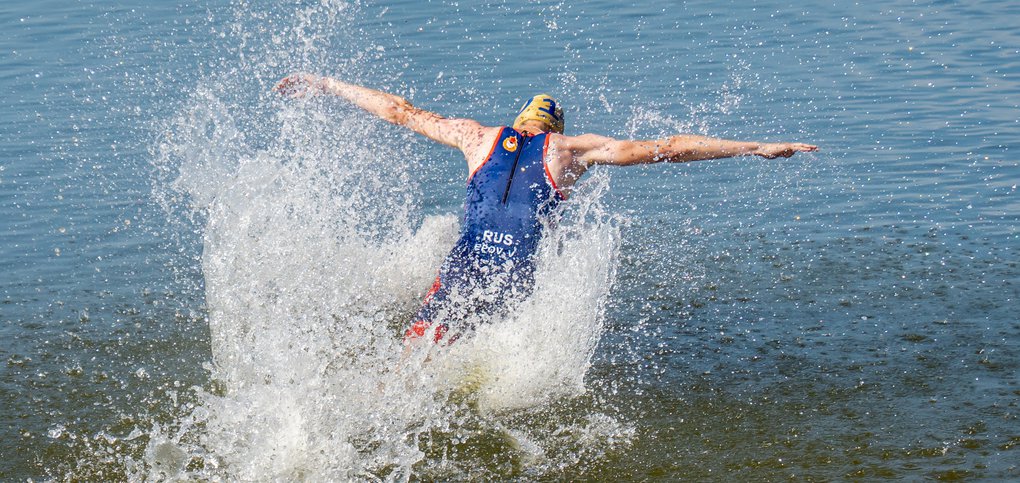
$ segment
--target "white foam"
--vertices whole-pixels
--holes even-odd
[[[598,176],[570,202],[565,218],[540,247],[535,293],[504,319],[492,321],[449,348],[432,347],[411,357],[406,368],[397,371],[402,349],[401,334],[456,236],[458,214],[420,217],[412,166],[392,162],[407,157],[408,142],[381,137],[371,121],[331,119],[307,105],[294,104],[277,115],[285,141],[257,149],[238,135],[227,105],[207,91],[199,91],[174,126],[182,132],[166,136],[164,151],[181,174],[169,187],[188,195],[205,215],[202,262],[213,349],[212,377],[226,389],[222,395],[205,394],[200,424],[183,420],[171,438],[154,429],[143,467],[165,476],[195,457],[205,462],[192,476],[238,479],[343,479],[374,476],[405,479],[425,456],[418,441],[423,435],[458,427],[457,410],[449,395],[466,391],[476,413],[484,415],[538,406],[585,393],[584,378],[602,330],[603,302],[613,281],[619,241],[617,222],[601,211],[599,199],[609,185],[606,176]],[[528,454],[542,454],[540,443],[527,442]]]
[[[203,221],[201,262],[212,345],[211,376],[222,390],[201,394],[201,406],[171,426],[152,425],[145,459],[128,465],[135,479],[290,480],[409,479],[417,470],[441,471],[445,462],[428,459],[437,434],[457,434],[472,425],[512,437],[525,465],[545,465],[557,440],[532,434],[505,414],[539,408],[586,393],[585,378],[603,329],[604,303],[614,279],[619,248],[619,219],[602,212],[600,199],[608,187],[608,176],[597,173],[568,201],[564,218],[539,249],[535,292],[503,320],[493,320],[448,348],[427,346],[401,362],[403,332],[457,234],[459,213],[422,216],[417,145],[353,108],[345,110],[315,102],[288,102],[270,115],[272,122],[253,134],[240,127],[263,115],[261,104],[240,100],[230,83],[200,87],[167,126],[154,152],[164,182],[156,195],[170,201],[184,197]],[[440,458],[456,468],[465,463],[448,454]]]

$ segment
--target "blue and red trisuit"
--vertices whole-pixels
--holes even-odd
[[[565,197],[558,190],[544,161],[549,141],[547,132],[532,136],[518,132],[510,127],[503,127],[485,161],[469,176],[464,216],[460,237],[444,261],[435,280],[405,337],[405,341],[426,337],[439,343],[450,329],[450,322],[458,324],[450,342],[479,321],[489,319],[507,310],[513,303],[530,295],[534,274],[534,256],[551,213]]]

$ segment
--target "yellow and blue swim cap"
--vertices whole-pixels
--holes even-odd
[[[546,94],[539,94],[527,101],[522,107],[514,121],[513,126],[516,129],[522,124],[527,121],[536,120],[546,124],[548,130],[562,134],[564,131],[564,121],[562,109],[554,98]]]

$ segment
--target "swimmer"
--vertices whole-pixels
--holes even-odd
[[[484,319],[504,312],[530,293],[534,272],[534,255],[551,215],[586,171],[595,165],[629,166],[662,162],[676,163],[754,155],[770,159],[818,150],[817,146],[801,143],[768,143],[737,141],[683,134],[656,140],[623,140],[595,134],[565,135],[563,109],[553,97],[540,93],[526,102],[510,126],[488,127],[470,119],[448,118],[417,108],[401,97],[329,77],[297,72],[282,79],[274,89],[289,98],[324,94],[341,97],[374,115],[425,136],[434,141],[461,150],[467,163],[467,195],[460,237],[444,261],[433,284],[405,335],[405,344],[423,340],[447,344],[457,340],[473,323],[462,323],[453,331],[449,322]]]

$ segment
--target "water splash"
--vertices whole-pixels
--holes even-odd
[[[187,209],[201,214],[203,276],[212,346],[211,389],[198,391],[199,406],[171,425],[152,427],[143,459],[128,466],[137,479],[169,478],[343,480],[353,478],[407,480],[413,475],[505,475],[542,471],[588,453],[554,449],[579,438],[625,441],[629,426],[592,410],[544,420],[555,436],[529,435],[520,415],[587,394],[585,376],[602,331],[605,298],[613,282],[619,243],[618,220],[601,210],[600,199],[609,185],[606,175],[596,175],[574,197],[560,226],[546,238],[538,256],[537,290],[512,313],[481,327],[474,335],[448,348],[430,347],[402,360],[401,334],[457,233],[457,214],[423,216],[415,162],[423,156],[407,133],[396,131],[353,108],[322,100],[286,103],[267,99],[276,110],[267,113],[263,104],[239,97],[232,81],[220,79],[198,89],[167,125],[157,150],[157,165],[165,177],[156,198],[167,200],[188,199]],[[307,53],[315,50],[317,36],[308,33],[315,15],[301,10],[297,24]],[[272,54],[263,63],[246,54],[245,64],[260,72],[279,63]],[[510,448],[509,467],[489,461],[500,448]],[[253,130],[247,127],[257,118],[270,119]]]
[[[472,408],[480,414],[533,407],[585,393],[584,376],[601,333],[603,301],[612,282],[619,235],[612,221],[597,204],[608,180],[595,180],[572,208],[564,225],[547,238],[541,250],[536,292],[508,317],[479,329],[475,336],[446,350],[432,349],[432,360],[421,369],[398,371],[401,331],[455,235],[456,220],[452,215],[428,217],[416,228],[411,166],[394,166],[406,144],[381,141],[376,144],[337,140],[371,139],[376,125],[351,118],[339,123],[320,116],[309,106],[296,106],[279,114],[283,132],[300,124],[300,143],[284,142],[263,152],[230,145],[211,153],[206,137],[196,146],[180,146],[174,153],[197,153],[173,186],[187,188],[193,200],[207,202],[202,263],[213,346],[213,378],[223,384],[223,394],[205,394],[199,425],[185,430],[198,432],[191,456],[201,455],[204,466],[244,480],[267,474],[282,478],[345,478],[370,475],[406,476],[424,456],[418,436],[460,425],[449,395],[467,390]],[[178,437],[154,437],[146,455],[153,468],[184,464]],[[227,117],[203,108],[190,111],[212,115],[204,122],[225,123]],[[212,139],[242,139],[222,135],[233,130],[228,123]],[[216,105],[200,94],[194,101],[206,107]],[[228,166],[237,170],[217,182]]]

